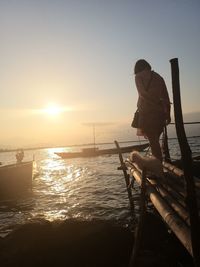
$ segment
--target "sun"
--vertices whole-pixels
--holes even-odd
[[[58,116],[63,114],[67,112],[70,112],[74,110],[74,108],[70,106],[62,106],[52,103],[49,104],[45,107],[41,109],[37,109],[33,111],[36,113],[43,114],[49,117],[58,117]]]
[[[50,105],[44,109],[44,113],[45,113],[51,116],[55,116],[59,115],[63,112],[62,108],[56,105]]]

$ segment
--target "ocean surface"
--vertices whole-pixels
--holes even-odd
[[[82,148],[78,147],[56,148],[25,151],[24,161],[35,159],[34,170],[33,188],[31,193],[16,199],[11,199],[0,201],[0,235],[4,236],[14,229],[14,228],[31,220],[36,220],[45,219],[51,221],[58,220],[63,220],[69,218],[74,218],[88,220],[96,219],[117,221],[122,224],[127,224],[131,219],[125,183],[122,171],[116,169],[120,166],[118,155],[107,155],[90,158],[60,159],[54,152],[67,151],[76,151]],[[177,140],[173,139],[169,141],[170,155],[175,159],[181,157]],[[194,157],[200,154],[200,138],[188,138],[188,140]],[[8,164],[15,163],[15,152],[5,152],[0,154],[0,160],[4,165]],[[137,189],[133,197],[138,201],[139,193]],[[123,154],[124,159],[128,157],[128,154]],[[123,143],[121,146],[131,145]]]

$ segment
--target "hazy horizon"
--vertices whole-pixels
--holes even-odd
[[[105,126],[97,123],[95,127],[95,131],[96,143],[100,143],[109,142],[114,144],[114,140],[123,141],[139,141],[139,139],[136,135],[136,130],[130,127],[130,122],[119,124],[115,123],[111,123]],[[77,135],[77,141],[75,138],[73,142],[69,142],[66,137],[63,141],[57,142],[36,142],[34,143],[32,139],[30,140],[16,137],[16,139],[5,141],[4,143],[0,143],[0,148],[7,149],[13,149],[21,147],[26,148],[44,147],[71,146],[75,145],[92,144],[93,142],[93,130],[92,126],[88,127],[87,131],[84,137],[80,141],[80,137],[81,136]],[[185,125],[186,136],[200,136],[200,124],[193,125]],[[200,112],[195,112],[189,113],[183,115],[184,122],[200,122]],[[170,125],[168,128],[168,134],[169,138],[172,137],[176,137],[176,131],[174,125]],[[174,119],[172,115],[172,122],[174,122]],[[83,129],[86,126],[82,125]],[[21,144],[16,146],[16,143]],[[142,139],[144,138],[139,138]]]

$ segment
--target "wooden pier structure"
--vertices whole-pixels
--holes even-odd
[[[138,225],[135,237],[135,242],[129,266],[135,266],[137,256],[140,246],[140,239],[144,217],[146,210],[146,200],[150,201],[158,212],[162,219],[175,235],[189,253],[193,259],[194,267],[200,267],[200,181],[200,159],[192,159],[192,154],[186,137],[183,120],[181,104],[179,78],[178,58],[174,59],[170,60],[172,73],[172,84],[174,111],[175,123],[177,137],[181,153],[181,158],[179,162],[173,162],[170,158],[167,139],[167,130],[165,127],[163,145],[165,149],[163,166],[164,176],[156,178],[154,175],[149,175],[146,169],[141,170],[136,164],[129,159],[124,160],[120,152],[120,148],[116,140],[115,143],[118,149],[120,162],[121,166],[118,168],[123,171],[131,209],[134,210],[133,192],[132,183],[135,180],[141,189],[140,214]],[[194,174],[194,165],[196,169]]]

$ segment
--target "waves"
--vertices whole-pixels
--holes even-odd
[[[55,149],[46,149],[44,150],[38,150],[34,151],[36,163],[35,170],[36,175],[33,181],[33,189],[32,194],[13,200],[5,201],[0,203],[0,215],[1,225],[0,232],[2,235],[6,234],[16,226],[28,221],[38,218],[53,221],[58,219],[62,220],[67,219],[78,219],[91,220],[95,219],[120,221],[125,224],[130,219],[129,204],[122,171],[117,170],[119,163],[118,155],[105,156],[101,156],[93,158],[65,159],[67,160],[59,159],[54,153]],[[171,155],[174,159],[180,157],[177,140],[170,140],[169,146]],[[195,138],[190,140],[190,145],[194,155],[200,154],[200,138]],[[27,151],[25,155],[25,160],[32,158],[32,151]],[[4,156],[8,162],[11,158],[11,154]],[[137,202],[138,195],[137,190],[134,196]],[[129,156],[125,153],[124,158]]]

